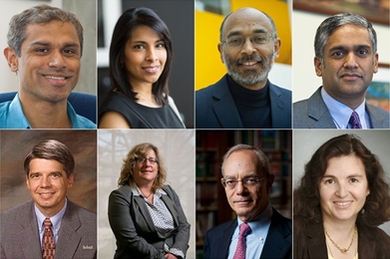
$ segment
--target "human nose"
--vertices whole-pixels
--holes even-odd
[[[338,183],[337,190],[336,194],[340,197],[345,197],[347,195],[348,191],[346,187],[347,186],[343,186],[345,185],[341,183],[339,185]]]
[[[358,65],[356,61],[356,58],[354,53],[350,53],[346,56],[344,66],[348,68],[356,68]]]
[[[145,58],[149,61],[154,61],[158,60],[158,57],[156,49],[152,48],[151,47],[147,53],[147,57]]]
[[[60,51],[54,51],[50,57],[49,65],[50,67],[61,68],[65,68],[67,66],[65,58],[63,56]]]
[[[237,180],[236,186],[235,187],[235,191],[237,195],[242,195],[242,192],[243,194],[245,190],[245,186],[243,181],[241,180]]]
[[[246,38],[242,47],[242,52],[248,55],[249,55],[253,54],[256,50],[256,49],[250,38]]]
[[[45,176],[44,175],[41,179],[41,184],[40,182],[41,187],[45,188],[46,187],[50,186],[51,184],[50,178]]]

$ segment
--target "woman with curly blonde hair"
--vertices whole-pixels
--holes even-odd
[[[117,241],[117,250],[114,258],[159,258],[163,259],[168,258],[185,258],[188,247],[190,227],[180,203],[179,197],[173,189],[169,185],[165,185],[167,173],[163,163],[162,158],[157,147],[149,143],[142,143],[132,148],[124,161],[118,182],[119,188],[111,193],[109,199],[109,206],[108,213],[110,225],[113,231]]]

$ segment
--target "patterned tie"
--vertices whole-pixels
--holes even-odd
[[[251,230],[250,226],[246,223],[242,223],[239,227],[239,236],[236,250],[233,258],[236,259],[245,259],[246,251],[246,237],[249,233]]]
[[[54,259],[55,251],[55,246],[54,237],[51,228],[52,224],[49,218],[46,218],[44,221],[44,228],[43,240],[42,245],[43,243],[43,249],[42,253],[43,255],[43,259]]]
[[[353,112],[349,120],[349,123],[352,129],[361,129],[362,127],[360,123],[359,115],[354,111]]]

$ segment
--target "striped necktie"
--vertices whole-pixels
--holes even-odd
[[[250,233],[251,229],[248,223],[242,223],[239,227],[239,234],[237,246],[233,259],[245,259],[246,251],[246,236]]]
[[[359,115],[354,111],[353,111],[349,120],[349,123],[351,127],[351,129],[361,129],[362,127],[360,122]]]

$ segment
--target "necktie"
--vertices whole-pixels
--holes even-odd
[[[349,123],[352,129],[361,129],[362,127],[360,121],[359,116],[354,110],[349,120]]]
[[[245,259],[246,251],[246,236],[250,233],[251,229],[249,225],[246,223],[242,223],[239,227],[239,236],[236,250],[234,255],[234,259]]]
[[[43,259],[54,259],[55,251],[55,246],[54,237],[51,228],[52,224],[49,218],[46,218],[44,221],[44,226],[43,243],[42,241],[43,247],[42,253],[43,255]]]

